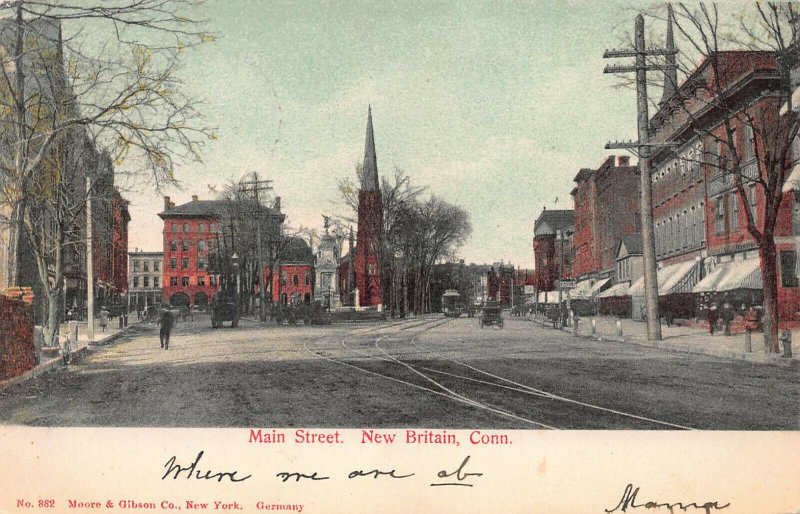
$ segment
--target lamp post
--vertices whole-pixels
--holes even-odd
[[[563,231],[557,228],[556,235],[560,242],[560,255],[559,278],[559,285],[558,294],[560,320],[564,320],[563,291],[563,280],[564,276],[563,272],[564,264],[564,238],[572,233],[569,231]]]

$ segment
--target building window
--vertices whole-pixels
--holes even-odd
[[[171,286],[177,286],[178,284],[178,278],[176,277],[171,277],[170,282]]]
[[[179,230],[178,224],[174,223],[173,223],[171,227],[171,231],[174,233],[177,233]]]
[[[305,285],[308,286],[310,285],[310,276],[311,275],[307,274],[305,276]]]
[[[197,285],[200,286],[205,286],[205,277],[203,276],[198,276],[197,279]]]
[[[187,258],[183,258],[182,261],[182,269],[188,269],[189,267],[189,259]]]
[[[177,269],[177,259],[175,258],[170,258],[170,269],[173,270]]]
[[[155,276],[153,278],[153,286],[154,288],[158,288],[159,286],[159,277]]]
[[[185,286],[189,286],[189,277],[185,276],[183,277],[182,278],[182,286],[187,287]]]
[[[724,233],[725,218],[725,214],[724,197],[719,197],[716,202],[715,209],[715,234],[720,235]]]
[[[294,275],[292,281],[292,282],[294,286],[298,286],[299,284],[299,277],[298,275]]]
[[[160,271],[160,261],[156,260],[154,261],[153,262],[153,271],[157,272]]]
[[[781,283],[782,287],[787,288],[796,288],[799,284],[798,276],[796,267],[797,263],[797,254],[794,250],[780,251]]]
[[[197,244],[198,251],[206,251],[207,247],[206,241],[204,240],[199,240],[197,243]]]
[[[139,278],[138,276],[134,276],[133,279],[133,286],[134,288],[138,288],[139,284]]]
[[[212,286],[216,286],[217,281],[215,275],[211,275],[209,278],[209,284]]]
[[[148,276],[144,276],[143,279],[143,287],[147,288],[148,286],[149,288],[149,278]]]
[[[141,271],[140,270],[140,261],[136,260],[134,260],[133,264],[133,268],[135,272]]]
[[[216,231],[216,225],[213,223],[211,223],[210,226],[210,231],[211,233],[215,233]]]
[[[150,270],[149,261],[144,261],[143,264],[143,271],[145,272],[149,272]]]
[[[205,258],[198,258],[198,268],[201,269],[205,269],[206,267],[206,262]]]
[[[189,240],[183,240],[182,243],[182,250],[184,251],[188,251],[189,249]]]
[[[736,232],[739,228],[739,223],[738,219],[739,215],[739,208],[738,195],[735,191],[730,195],[731,211],[731,230]]]
[[[177,242],[176,240],[172,240],[170,243],[170,250],[174,252],[177,251]]]
[[[749,161],[755,157],[755,143],[753,131],[753,127],[749,124],[746,124],[744,128],[744,147],[743,151],[744,157],[744,161]]]
[[[183,232],[185,233],[189,233],[190,229],[190,228],[188,223],[184,223],[183,226]]]
[[[205,233],[205,223],[200,222],[198,226],[198,232],[203,233]]]

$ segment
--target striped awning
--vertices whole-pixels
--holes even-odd
[[[695,260],[665,266],[657,270],[658,292],[660,296],[678,293],[688,293],[693,292],[693,288],[700,281],[700,262]],[[628,293],[631,296],[644,296],[644,276],[635,281],[631,286]]]
[[[601,279],[596,281],[592,287],[590,293],[592,297],[597,296],[600,292],[605,290],[610,283],[611,279],[606,277],[605,279]]]
[[[759,259],[748,259],[719,263],[710,273],[693,288],[693,292],[699,293],[729,291],[739,289],[762,289],[761,273],[759,263]]]
[[[569,291],[570,297],[572,299],[587,299],[591,298],[592,294],[591,293],[593,279],[588,279],[578,282],[576,285],[576,287]]]
[[[628,295],[629,287],[629,283],[623,282],[614,285],[602,292],[598,294],[598,298],[623,297]]]

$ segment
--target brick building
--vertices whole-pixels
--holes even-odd
[[[272,301],[285,305],[289,304],[296,305],[302,303],[310,303],[314,296],[314,258],[312,250],[302,238],[294,237],[289,240],[281,254],[279,261],[275,266],[275,271],[272,275]]]
[[[762,303],[761,264],[758,246],[746,227],[747,211],[751,212],[756,227],[761,229],[764,220],[765,190],[754,180],[764,178],[764,158],[763,143],[755,137],[768,127],[770,113],[777,113],[777,97],[765,93],[780,88],[776,58],[771,52],[724,51],[704,60],[671,96],[666,95],[650,122],[654,142],[670,142],[678,146],[657,148],[652,157],[653,208],[658,275],[660,309],[667,317],[704,318],[708,305],[729,305],[738,312],[744,307],[758,306]],[[793,220],[794,194],[785,194],[780,207],[776,234],[779,274],[778,287],[780,320],[795,321],[800,310],[795,250],[798,228]],[[732,155],[728,155],[727,134],[723,122],[726,112],[720,108],[720,97],[736,114],[732,120],[733,137],[745,191],[744,198],[737,192],[731,171]],[[633,299],[633,316],[637,317],[637,299],[643,296],[643,282],[642,278],[630,286],[629,293]],[[677,77],[667,74],[665,85],[677,82]]]
[[[162,281],[163,301],[175,306],[187,306],[191,305],[206,306],[219,288],[219,275],[210,269],[210,260],[218,243],[218,238],[222,232],[222,221],[226,207],[222,201],[212,200],[201,200],[195,194],[190,202],[177,206],[168,197],[164,197],[164,211],[158,214],[164,221],[163,238],[164,244]]]
[[[552,210],[544,209],[535,222],[534,227],[533,249],[535,265],[534,278],[534,286],[538,292],[553,291],[559,278],[572,278],[573,274],[572,269],[574,258],[574,253],[572,240],[575,229],[575,212],[571,210]]]

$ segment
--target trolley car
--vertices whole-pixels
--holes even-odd
[[[442,311],[446,317],[458,317],[462,314],[461,301],[461,295],[455,290],[447,289],[442,297]]]

